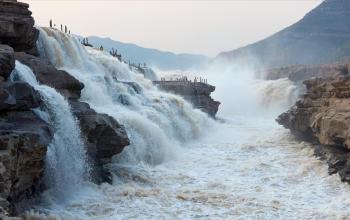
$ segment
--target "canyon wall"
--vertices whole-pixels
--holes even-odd
[[[350,161],[348,156],[350,151],[350,80],[349,65],[346,63],[336,65],[332,65],[316,71],[311,75],[322,76],[327,72],[322,70],[327,70],[330,77],[320,78],[314,78],[304,81],[306,88],[306,94],[288,111],[280,115],[277,120],[283,126],[291,130],[291,132],[300,138],[314,143],[316,155],[327,161],[329,165],[329,173],[339,173],[342,180],[350,183]],[[336,73],[335,69],[341,70]]]
[[[130,143],[124,127],[113,118],[105,114],[100,114],[90,108],[89,104],[78,101],[84,85],[65,71],[58,70],[46,60],[35,56],[37,54],[36,43],[39,31],[34,28],[34,22],[27,4],[8,0],[0,0],[0,187],[0,218],[10,215],[14,215],[20,209],[19,204],[43,188],[42,179],[45,168],[45,158],[47,149],[53,138],[54,130],[50,124],[39,117],[34,110],[40,108],[44,101],[40,94],[27,83],[10,80],[11,74],[15,67],[15,60],[19,61],[32,69],[39,83],[50,86],[58,91],[68,99],[72,110],[79,122],[89,157],[93,167],[92,173],[95,182],[112,181],[105,167],[114,155],[119,153]]]

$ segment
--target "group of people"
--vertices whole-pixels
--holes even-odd
[[[65,24],[64,29],[62,24],[61,23],[60,27],[62,32],[64,31],[66,34],[70,34],[71,33],[69,29],[68,31],[68,28]],[[50,21],[50,28],[56,28],[56,24],[53,24],[53,22],[51,18]]]
[[[161,81],[176,81],[181,82],[192,83],[192,81],[187,78],[187,76],[186,76],[179,78],[175,78],[175,79],[173,78],[167,79],[164,77],[161,78]],[[207,84],[207,79],[201,78],[203,77],[195,77],[193,81],[194,84],[195,83],[202,83]]]

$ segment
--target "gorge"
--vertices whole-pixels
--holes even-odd
[[[237,62],[227,63],[215,60],[205,68],[206,75],[194,77],[206,77],[209,81],[162,80],[158,72],[128,64],[118,59],[107,51],[81,44],[77,36],[52,28],[35,26],[28,4],[10,0],[0,0],[0,219],[188,219],[347,219],[349,215],[349,201],[350,186],[342,181],[350,183],[348,114],[349,108],[350,64],[345,61],[330,64],[281,66],[256,70],[253,65],[247,65]],[[340,3],[344,0],[329,0],[324,3],[333,2]],[[284,128],[275,122],[275,118]]]

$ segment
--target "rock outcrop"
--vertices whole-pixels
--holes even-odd
[[[32,109],[39,107],[41,96],[30,85],[24,82],[16,82],[4,81],[9,75],[14,67],[14,57],[13,50],[8,47],[4,50],[0,50],[0,74],[2,78],[0,81],[0,216],[15,213],[17,209],[16,205],[34,194],[39,185],[44,172],[44,160],[47,148],[52,139],[53,135],[51,126],[32,112]]]
[[[36,57],[25,53],[17,52],[15,54],[15,58],[22,63],[30,67],[40,83],[54,88],[68,99],[73,113],[78,119],[85,142],[91,163],[95,165],[93,171],[94,180],[98,183],[111,181],[106,165],[111,162],[112,157],[122,151],[125,146],[129,145],[129,140],[124,127],[118,123],[115,119],[105,114],[100,114],[95,111],[86,103],[79,101],[81,91],[84,87],[83,83],[82,83],[65,71],[56,69],[51,63],[43,58]]]
[[[0,44],[5,44],[10,46],[16,51],[21,51],[33,54],[37,53],[36,52],[36,42],[38,35],[38,30],[34,28],[34,20],[31,15],[32,13],[28,9],[29,5],[25,3],[18,2],[15,0],[0,0]]]
[[[318,145],[316,154],[322,158],[326,159],[330,167],[330,173],[338,172],[343,180],[350,183],[350,161],[348,155],[350,151],[350,73],[345,70],[342,74],[331,78],[316,78],[305,81],[307,91],[303,98],[297,102],[295,106],[287,112],[279,116],[277,120],[282,125],[290,130],[299,137],[312,142]]]
[[[105,166],[110,163],[113,156],[122,152],[122,151],[130,142],[124,126],[120,124],[113,118],[105,114],[101,114],[97,113],[86,103],[75,100],[70,100],[70,104],[72,108],[72,112],[77,116],[80,124],[81,130],[84,135],[87,148],[88,154],[95,166],[94,167],[93,174],[95,182],[111,182],[111,177],[107,167]]]
[[[38,31],[33,27],[34,21],[28,8],[28,4],[18,2],[14,0],[0,0],[0,219],[20,211],[22,202],[33,195],[41,184],[45,166],[44,161],[48,147],[53,137],[53,129],[51,125],[41,119],[32,111],[43,103],[42,98],[38,92],[28,84],[24,82],[13,82],[8,79],[15,66],[15,60],[19,61],[32,69],[39,83],[47,85],[54,88],[62,94],[69,100],[73,112],[79,121],[91,162],[96,165],[94,170],[95,182],[111,181],[110,177],[106,166],[114,155],[119,153],[130,143],[124,127],[113,118],[96,112],[87,104],[78,100],[84,87],[82,83],[65,71],[56,69],[50,62],[45,59],[34,56],[36,52],[35,44],[38,36]]]
[[[0,43],[0,71],[2,79],[3,80],[7,78],[11,73],[14,68],[15,64],[15,60],[14,51],[12,48],[7,45],[1,45]]]
[[[49,61],[42,58],[37,57],[21,52],[17,52],[19,53],[15,53],[15,58],[22,63],[30,67],[33,71],[36,76],[37,80],[42,84],[44,84],[54,88],[66,97],[70,99],[76,99],[80,98],[81,91],[84,87],[83,83],[82,83],[65,71],[61,70],[57,70]]]
[[[17,204],[33,195],[37,190],[40,185],[41,179],[44,173],[45,166],[44,161],[48,145],[50,144],[53,134],[52,130],[49,124],[42,120],[29,109],[26,111],[10,111],[6,113],[2,113],[0,119],[0,202],[0,214],[14,214],[18,211]]]
[[[199,82],[181,81],[154,81],[154,84],[158,86],[161,89],[181,96],[188,101],[192,103],[194,107],[200,109],[204,112],[208,113],[210,116],[215,117],[219,107],[220,102],[216,101],[211,98],[210,94],[215,91],[215,86]]]

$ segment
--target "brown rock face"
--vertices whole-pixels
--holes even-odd
[[[329,172],[332,174],[338,172],[342,180],[350,183],[350,105],[350,73],[343,72],[343,76],[338,76],[334,78],[326,78],[322,79],[318,78],[308,80],[303,83],[306,85],[307,91],[302,100],[298,101],[294,107],[287,112],[279,116],[277,121],[284,126],[300,137],[317,144],[315,149],[316,155],[326,160],[329,165]]]
[[[197,82],[197,83],[178,81],[154,81],[154,84],[158,86],[160,89],[177,94],[181,96],[191,103],[197,108],[209,114],[210,116],[215,117],[219,107],[220,102],[216,101],[211,98],[210,94],[215,91],[215,87],[208,84]]]
[[[34,20],[31,15],[31,11],[28,10],[29,6],[28,4],[22,3],[16,1],[0,0],[0,44],[6,44],[12,47],[16,51],[21,51],[33,54],[37,53],[36,52],[36,42],[38,35],[38,30],[34,28]]]
[[[339,145],[350,149],[350,110],[350,78],[348,76],[332,79],[316,79],[308,80],[304,82],[307,88],[307,92],[303,99],[303,100],[297,102],[295,107],[286,113],[282,114],[277,120],[286,127],[294,131],[298,131],[303,133],[310,131],[318,141],[320,143],[326,145]]]

